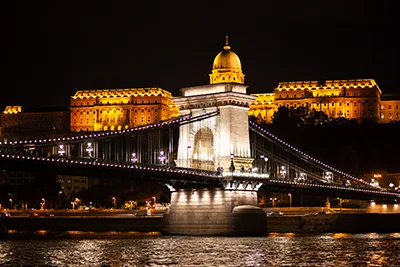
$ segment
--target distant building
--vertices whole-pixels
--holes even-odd
[[[133,89],[88,90],[81,91],[77,91],[75,95],[71,97],[70,114],[70,128],[72,132],[89,131],[97,131],[118,130],[131,128],[137,126],[149,124],[169,119],[179,115],[178,109],[173,102],[171,93],[159,88],[135,88]]]
[[[257,98],[250,107],[249,115],[254,116],[268,123],[272,123],[272,117],[274,113],[279,107],[284,106],[290,108],[305,107],[325,112],[331,118],[344,117],[348,119],[356,119],[360,122],[367,119],[382,123],[387,123],[400,120],[400,95],[383,95],[379,87],[373,79],[361,79],[357,80],[329,80],[320,82],[316,81],[290,82],[282,82],[275,88],[273,93],[259,94],[254,94]]]
[[[26,111],[22,111],[22,106],[7,106],[0,116],[1,126],[1,139],[6,141],[19,140],[23,140],[53,137],[63,135],[69,131],[69,112],[68,108],[59,108],[55,107],[27,109]]]
[[[60,184],[64,194],[68,197],[70,197],[72,192],[78,192],[82,190],[86,190],[89,186],[89,178],[85,176],[64,175],[57,175],[56,181]]]

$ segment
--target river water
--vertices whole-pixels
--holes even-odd
[[[386,234],[375,234],[314,234],[310,235],[298,234],[271,234],[267,237],[199,237],[165,236],[145,236],[126,238],[84,238],[62,239],[40,239],[6,240],[0,241],[0,266],[103,266],[232,266],[364,266],[400,266],[400,233]]]

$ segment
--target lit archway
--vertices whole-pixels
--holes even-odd
[[[214,161],[214,137],[213,133],[210,128],[205,127],[198,130],[194,136],[194,143],[191,168],[207,170],[215,170]]]

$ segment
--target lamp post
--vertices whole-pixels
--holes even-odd
[[[235,170],[234,161],[234,159],[233,161],[234,157],[234,154],[230,154],[231,162],[231,164],[229,168],[229,172],[233,173],[232,174],[232,176]]]
[[[92,156],[93,149],[92,144],[93,143],[89,142],[87,144],[86,150],[88,159],[89,158],[93,157]]]
[[[112,197],[114,209],[116,209],[116,198],[114,197]]]
[[[290,207],[292,207],[292,194],[289,193],[288,195],[290,200]]]
[[[41,204],[41,210],[44,210],[45,203],[45,199],[43,197],[40,204]]]
[[[131,157],[131,161],[132,163],[136,163],[137,162],[137,158],[136,153],[132,153]]]
[[[60,157],[63,157],[65,154],[65,149],[63,144],[60,144],[58,149],[58,153]]]
[[[277,198],[270,198],[270,199],[272,202],[272,207],[275,207],[275,200],[276,202]]]
[[[261,163],[261,173],[264,173],[264,168],[265,156],[264,155],[260,155]]]
[[[264,157],[265,164],[266,168],[265,166],[266,170],[266,174],[267,173],[269,172],[268,163],[268,159],[269,161],[268,157]]]
[[[160,151],[160,154],[158,158],[160,162],[161,165],[164,165],[166,157],[165,158],[164,151]]]
[[[187,145],[187,163],[186,161],[187,165],[186,163],[188,169],[189,167],[189,149],[191,149],[191,148],[190,144],[188,147]]]
[[[154,207],[156,203],[156,197],[154,196],[152,197],[154,201],[153,204]]]
[[[9,202],[10,200],[10,209],[13,209],[13,201],[10,197]]]

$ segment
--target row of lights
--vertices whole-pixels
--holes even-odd
[[[167,172],[183,174],[212,177],[217,178],[215,174],[211,172],[200,171],[198,172],[190,170],[180,169],[172,169],[168,167],[160,167],[162,166],[154,167],[148,167],[140,165],[135,165],[115,164],[95,162],[80,160],[71,160],[59,158],[55,159],[56,158],[33,157],[25,156],[20,156],[1,154],[1,157],[6,158],[12,158],[26,160],[56,162],[69,163],[74,164],[89,165],[109,167],[118,167],[124,169],[135,169],[152,171]],[[161,155],[159,159],[161,160],[165,160],[165,156]]]
[[[303,185],[309,187],[319,187],[326,188],[343,190],[347,190],[358,191],[366,193],[373,193],[378,194],[389,195],[394,196],[400,198],[400,194],[399,193],[389,192],[385,191],[368,189],[364,189],[349,187],[344,187],[329,185],[301,183],[294,182],[282,180],[268,180],[269,183],[287,184],[298,185]]]
[[[37,157],[13,156],[1,154],[1,157],[14,158],[26,160],[33,160],[44,161],[59,162],[75,164],[90,165],[94,165],[108,167],[117,167],[127,169],[125,168],[144,170],[150,171],[167,172],[185,174],[189,175],[204,176],[212,177],[217,178],[215,174],[211,173],[199,172],[188,170],[174,169],[162,167],[148,167],[137,165],[130,165],[112,164],[95,162],[91,162],[74,160],[60,159]],[[345,190],[349,190],[358,191],[366,193],[375,193],[379,194],[395,196],[400,197],[400,194],[396,193],[377,190],[371,190],[336,186],[328,185],[311,184],[299,183],[289,181],[279,180],[268,180],[268,182],[273,183],[287,184],[298,185],[305,185],[313,187],[327,188]],[[260,174],[255,174],[256,176]],[[251,175],[250,173],[247,175]]]
[[[40,144],[52,142],[78,140],[83,139],[100,137],[104,136],[122,134],[136,131],[147,130],[151,128],[161,127],[161,126],[174,124],[189,120],[196,120],[210,117],[215,115],[220,111],[216,110],[209,112],[203,113],[199,115],[194,116],[190,115],[186,115],[178,119],[173,120],[165,122],[152,124],[150,125],[137,127],[129,129],[120,130],[107,132],[102,132],[97,134],[83,135],[74,137],[67,137],[48,139],[30,140],[20,141],[0,142],[0,145],[4,145],[8,144],[12,145],[25,144],[33,144],[40,143]]]
[[[268,131],[262,128],[257,124],[251,121],[250,122],[253,126],[254,127],[273,138],[279,142],[280,143],[291,149],[291,150],[301,154],[302,155],[311,160],[329,169],[347,177],[351,179],[364,184],[370,186],[369,183],[368,183],[361,179],[355,177],[337,169],[326,164],[312,157],[293,146],[285,142],[274,135]]]

